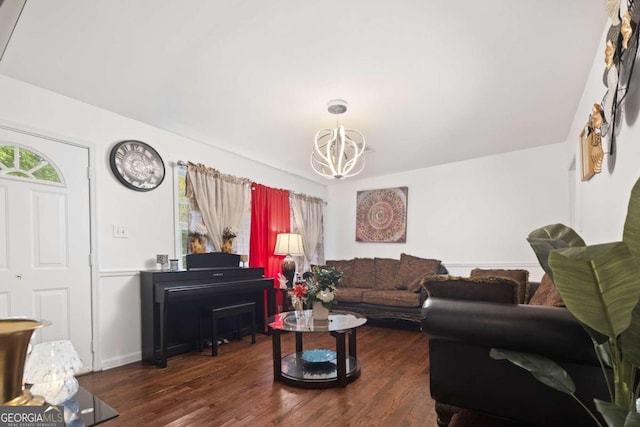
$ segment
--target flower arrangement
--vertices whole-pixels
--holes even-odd
[[[207,238],[208,232],[208,231],[205,225],[201,223],[197,224],[194,230],[189,233],[189,236],[197,239],[203,237]]]
[[[335,298],[336,289],[342,277],[343,273],[334,267],[313,267],[311,274],[304,273],[307,277],[305,282],[295,285],[290,293],[293,307],[297,307],[299,303],[306,303],[309,307],[315,299],[321,301],[323,306],[330,308],[332,303]]]
[[[228,226],[226,226],[223,231],[223,236],[222,234],[223,239],[228,240],[237,237],[238,232],[235,228]]]

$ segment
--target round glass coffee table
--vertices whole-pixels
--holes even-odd
[[[356,329],[366,323],[367,318],[359,314],[345,311],[330,311],[328,320],[314,320],[312,310],[304,310],[279,313],[268,319],[270,331],[272,335],[273,355],[274,381],[279,381],[289,385],[305,388],[319,388],[344,387],[360,376],[360,365],[357,359],[356,344]],[[329,332],[335,339],[335,351],[326,349],[309,349],[303,352],[303,333]],[[294,332],[295,336],[296,353],[281,356],[281,333]],[[348,355],[345,339],[348,334]]]

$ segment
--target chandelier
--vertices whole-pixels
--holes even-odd
[[[314,171],[325,178],[334,179],[340,179],[355,176],[363,170],[365,165],[365,137],[358,131],[345,128],[338,123],[338,116],[347,110],[347,101],[338,99],[328,102],[328,111],[336,116],[336,129],[321,129],[316,133],[311,158],[311,165]]]

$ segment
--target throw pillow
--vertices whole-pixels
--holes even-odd
[[[441,262],[440,260],[422,258],[402,253],[400,259],[399,269],[394,281],[394,288],[401,290],[409,290],[413,292],[419,291],[421,282],[424,277],[430,275],[434,275],[438,273]]]
[[[529,299],[529,274],[528,270],[520,269],[484,269],[476,268],[471,271],[470,277],[473,278],[502,277],[509,278],[516,281],[519,285],[518,290],[518,303],[523,304]]]
[[[374,258],[375,274],[375,281],[374,288],[381,290],[390,290],[395,289],[394,283],[398,270],[400,261],[396,259],[384,258]]]
[[[354,258],[354,267],[353,286],[361,288],[373,288],[375,281],[375,266],[373,258]]]
[[[564,307],[565,305],[551,278],[545,273],[537,290],[531,298],[529,304],[534,305]]]
[[[485,278],[471,278],[451,276],[434,276],[425,279],[422,284],[426,289],[429,297],[464,300],[494,302],[508,304],[516,304],[518,299],[517,291],[518,287],[518,283],[512,279],[495,277]]]
[[[326,260],[326,266],[335,268],[343,273],[343,275],[339,284],[338,287],[352,287],[354,279],[354,260]]]

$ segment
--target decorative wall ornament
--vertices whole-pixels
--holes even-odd
[[[635,0],[627,0],[623,6],[620,0],[606,0],[606,11],[611,20],[611,25],[607,33],[607,40],[605,50],[605,69],[603,82],[607,90],[600,104],[604,119],[604,123],[597,130],[591,127],[588,133],[596,132],[591,140],[594,145],[592,151],[597,158],[601,150],[603,155],[605,151],[600,142],[603,136],[609,136],[609,145],[606,151],[610,154],[614,153],[616,134],[615,130],[616,122],[620,107],[627,93],[632,74],[638,47],[638,29],[640,21],[640,8],[635,4]],[[601,169],[602,158],[596,164],[596,173],[599,172],[598,165]],[[591,123],[593,112],[589,119]]]
[[[373,242],[402,243],[406,242],[406,226],[408,187],[396,187],[392,188],[361,191],[357,191],[356,230],[356,242]]]
[[[602,141],[603,129],[605,125],[605,117],[601,105],[596,103],[592,108],[592,112],[587,123],[583,129],[580,136],[581,168],[582,166],[582,181],[588,181],[593,175],[602,171],[602,167],[604,155],[604,150],[602,146]]]
[[[590,179],[595,173],[594,168],[594,164],[592,154],[592,135],[589,130],[589,122],[584,127],[580,135],[581,180],[586,181]]]
[[[160,185],[163,181],[165,176],[165,168],[163,160],[156,150],[149,145],[143,142],[135,140],[127,140],[119,142],[112,147],[109,158],[111,169],[115,177],[124,185],[132,190],[141,191],[149,191],[154,189]]]

